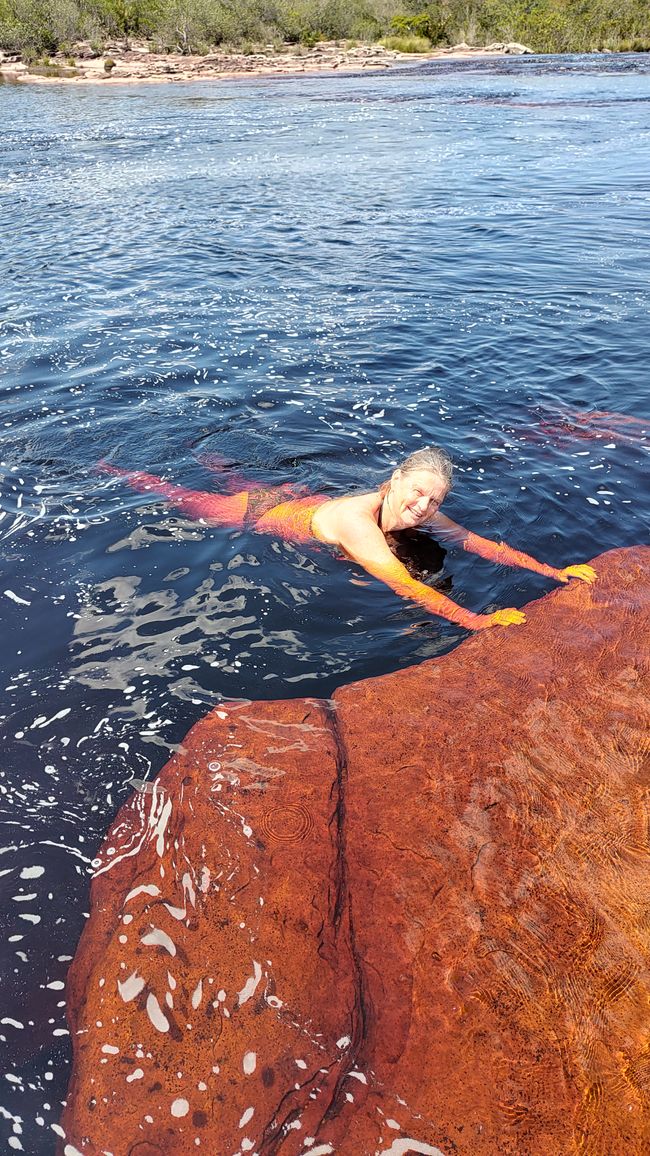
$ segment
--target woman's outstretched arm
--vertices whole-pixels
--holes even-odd
[[[475,631],[498,625],[513,625],[525,622],[525,615],[519,610],[512,608],[497,611],[490,614],[476,614],[460,606],[439,592],[411,577],[405,567],[391,552],[382,533],[372,519],[360,521],[355,519],[351,525],[344,528],[340,536],[339,544],[345,553],[372,575],[382,581],[398,594],[423,606],[428,612],[453,622],[466,629]]]
[[[503,543],[498,543],[475,534],[443,515],[438,513],[426,524],[440,540],[452,543],[495,563],[527,569],[557,581],[568,582],[570,578],[578,578],[591,584],[597,579],[596,571],[587,564],[570,565],[563,568],[557,568],[541,562],[530,556]]]

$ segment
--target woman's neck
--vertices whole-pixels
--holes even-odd
[[[391,506],[390,497],[390,491],[387,491],[382,500],[379,509],[378,525],[384,534],[391,531],[395,524],[395,517]]]

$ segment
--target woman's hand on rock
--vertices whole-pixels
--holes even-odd
[[[519,625],[526,622],[526,614],[515,608],[507,608],[496,611],[489,616],[490,620],[490,625],[498,625],[502,626]]]
[[[519,625],[526,622],[526,615],[521,611],[515,608],[508,608],[499,610],[487,615],[477,615],[469,628],[475,630],[481,630],[490,628],[494,626],[502,626]]]
[[[566,583],[573,577],[593,585],[597,578],[597,574],[593,567],[587,564],[578,564],[568,566],[559,571],[558,577],[560,581]]]

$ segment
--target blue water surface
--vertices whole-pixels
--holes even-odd
[[[459,642],[464,632],[406,603],[330,551],[201,525],[94,469],[101,457],[201,489],[219,487],[205,455],[220,454],[263,485],[293,481],[332,495],[376,486],[406,453],[430,442],[444,444],[458,464],[458,484],[444,509],[460,522],[558,565],[647,539],[647,345],[650,244],[650,64],[641,56],[431,62],[386,74],[145,86],[0,86],[1,360],[0,527],[3,757],[0,776],[3,990],[0,1125],[16,1150],[51,1153],[69,1069],[64,980],[85,917],[91,861],[133,778],[153,777],[192,723],[222,699],[328,696],[337,685],[433,657]],[[553,586],[537,576],[450,553],[444,570],[452,598],[476,610],[523,604]]]

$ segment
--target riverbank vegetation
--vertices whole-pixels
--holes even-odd
[[[94,54],[101,54],[109,44],[119,41],[127,48],[130,38],[145,39],[153,51],[206,54],[214,46],[279,51],[284,43],[311,45],[324,39],[410,44],[409,51],[425,51],[432,47],[459,44],[485,45],[497,41],[519,41],[536,52],[650,51],[650,0],[430,0],[284,0],[0,0],[0,49],[28,58],[45,54],[74,53],[74,46],[84,41]]]

